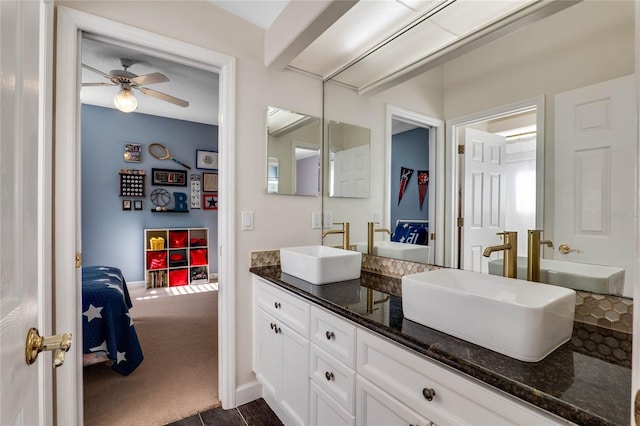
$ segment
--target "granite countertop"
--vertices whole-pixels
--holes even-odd
[[[538,363],[531,363],[516,360],[403,318],[401,291],[401,280],[363,271],[359,280],[317,286],[282,273],[278,267],[268,266],[251,268],[251,272],[314,303],[381,335],[385,336],[406,347],[570,421],[582,425],[630,425],[631,377],[631,335],[585,324],[575,322],[572,339]]]

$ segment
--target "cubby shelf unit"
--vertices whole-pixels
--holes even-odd
[[[209,279],[208,247],[209,237],[208,228],[169,228],[165,229],[144,229],[145,253],[145,276],[147,288],[171,287],[196,284],[207,283]]]

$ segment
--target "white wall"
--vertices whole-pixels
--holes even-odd
[[[267,70],[263,64],[264,31],[204,2],[168,1],[135,1],[119,2],[99,1],[58,1],[55,5],[62,5],[143,29],[232,56],[237,57],[236,102],[236,143],[237,157],[235,186],[236,190],[236,211],[239,216],[243,210],[252,210],[255,215],[255,232],[236,232],[236,283],[221,283],[221,285],[236,285],[236,384],[239,388],[255,379],[251,366],[251,343],[252,339],[250,252],[257,250],[276,249],[283,246],[313,244],[320,243],[320,230],[311,230],[311,212],[321,210],[321,197],[268,196],[265,192],[266,160],[266,106],[273,105],[313,116],[322,116],[322,86],[321,81],[302,74],[289,71],[277,72]]]

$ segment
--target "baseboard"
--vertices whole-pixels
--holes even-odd
[[[262,397],[262,386],[260,382],[256,380],[248,383],[240,386],[236,388],[236,406],[240,406],[258,399]]]
[[[130,281],[132,282],[127,281],[127,286],[130,288],[139,288],[137,287],[143,288],[146,286],[146,282],[144,281]]]

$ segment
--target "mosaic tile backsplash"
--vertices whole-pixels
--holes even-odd
[[[592,293],[577,290],[575,318],[576,322],[589,324],[627,334],[632,334],[632,324],[633,300],[628,298]],[[417,263],[363,254],[362,267],[364,271],[394,278],[400,278],[404,275],[438,269],[438,266]],[[279,249],[268,251],[251,252],[251,267],[259,267],[268,266],[279,267],[280,263]],[[395,289],[397,293],[400,289]]]

